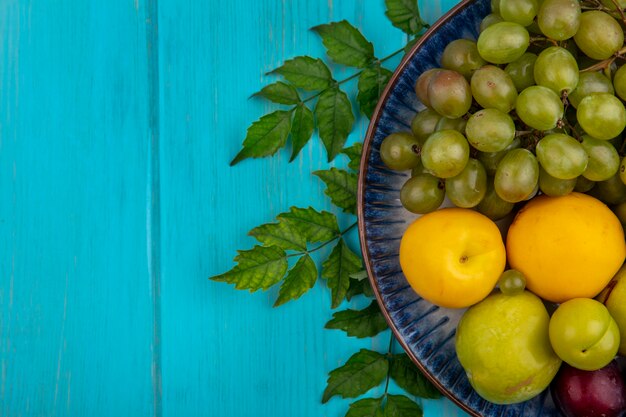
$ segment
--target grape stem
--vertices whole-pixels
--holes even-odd
[[[611,0],[614,5],[616,9],[619,13],[621,17],[622,22],[626,23],[626,17],[624,13],[617,0]]]
[[[528,131],[516,131],[515,133],[515,137],[521,137],[529,135],[534,133],[534,131],[530,130],[526,130]]]
[[[615,60],[616,58],[621,57],[625,54],[626,54],[626,46],[624,47],[623,47],[618,51],[616,53],[613,57],[606,59],[582,70],[579,72],[585,72],[601,70],[608,68]]]

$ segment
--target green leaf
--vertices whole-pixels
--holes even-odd
[[[368,398],[362,399],[350,404],[349,409],[345,417],[383,417],[382,409],[381,407],[383,398],[382,397],[378,398]]]
[[[355,120],[352,110],[351,104],[346,94],[337,87],[327,89],[322,92],[316,104],[315,111],[319,135],[327,151],[329,162],[333,160],[337,154],[341,151]]]
[[[418,42],[419,38],[420,37],[416,37],[407,42],[407,43],[404,48],[404,50],[405,54],[409,52],[416,43]]]
[[[290,222],[300,229],[301,234],[305,236],[306,241],[311,243],[324,242],[332,239],[340,234],[338,223],[335,215],[325,211],[319,212],[312,208],[305,208],[291,207],[289,212],[279,214],[278,218]]]
[[[332,396],[339,395],[344,398],[351,397],[356,397],[365,393],[382,382],[386,375],[388,370],[388,362],[385,356],[377,352],[365,349],[361,349],[360,351],[349,358],[346,364],[330,372],[326,388],[323,395],[322,402],[326,403]]]
[[[421,18],[417,0],[385,0],[386,10],[385,14],[394,26],[409,34],[418,34],[427,25]]]
[[[412,400],[405,396],[401,395],[387,395],[387,401],[384,413],[384,417],[422,417],[423,415],[422,408]]]
[[[355,171],[359,171],[361,159],[362,149],[362,142],[356,142],[352,146],[343,149],[341,153],[347,155],[350,161],[348,165],[349,168]]]
[[[250,157],[257,158],[272,155],[279,149],[285,145],[290,130],[291,122],[291,112],[278,110],[264,116],[257,120],[248,128],[246,137],[243,143],[243,148],[230,163],[231,167],[242,160]]]
[[[297,91],[293,86],[278,80],[277,82],[263,87],[261,91],[252,95],[262,97],[276,103],[289,105],[292,104],[298,104],[301,100]]]
[[[322,277],[327,280],[327,286],[331,289],[332,301],[331,308],[336,308],[344,299],[350,284],[350,274],[362,269],[362,262],[360,257],[350,250],[343,239],[339,239],[328,258],[322,263]]]
[[[279,294],[274,306],[277,307],[289,301],[297,299],[313,287],[317,279],[318,273],[317,268],[311,257],[307,254],[304,254],[288,273],[280,288]]]
[[[300,230],[289,222],[280,221],[277,223],[269,223],[256,227],[249,232],[249,235],[254,237],[260,242],[267,246],[274,245],[286,250],[306,251],[306,242],[305,237],[300,231]]]
[[[360,281],[368,278],[368,275],[367,270],[362,270],[355,273],[351,274],[350,273],[350,278]]]
[[[333,204],[341,208],[346,212],[354,214],[356,213],[357,179],[356,173],[351,173],[333,167],[329,170],[323,170],[315,171],[313,174],[319,177],[328,186],[324,193],[329,196]]]
[[[293,161],[310,139],[314,129],[314,119],[313,112],[305,105],[302,103],[296,107],[294,116],[292,121],[291,130],[292,152],[289,162]]]
[[[385,68],[378,66],[363,70],[358,81],[358,88],[357,101],[362,112],[370,119],[385,87],[391,78],[392,72]]]
[[[332,319],[326,324],[325,328],[330,329],[339,329],[345,331],[348,336],[361,338],[374,336],[388,328],[387,323],[376,301],[373,301],[369,306],[362,310],[353,310],[349,309],[334,313]]]
[[[372,43],[366,40],[359,30],[343,19],[342,21],[319,25],[311,29],[320,35],[330,58],[336,62],[345,65],[361,68],[368,66],[374,58],[374,49]]]
[[[296,87],[309,91],[323,90],[329,87],[333,81],[331,73],[326,64],[320,59],[315,59],[308,56],[300,56],[292,59],[288,60],[281,66],[272,71],[271,74],[277,74],[281,75]]]
[[[403,353],[394,355],[391,361],[390,376],[398,385],[408,393],[415,396],[432,399],[440,398],[441,394],[419,370],[407,355]]]
[[[370,283],[368,279],[358,280],[360,279],[355,279],[352,275],[351,278],[348,290],[346,294],[346,299],[349,301],[356,296],[363,295],[369,298],[374,298],[374,293]]]
[[[245,251],[238,251],[239,254],[235,257],[236,266],[228,272],[209,278],[215,281],[226,282],[231,284],[235,284],[235,289],[248,289],[252,292],[261,289],[265,290],[272,286],[281,280],[287,271],[288,266],[285,252],[280,248],[273,246],[265,247],[256,245],[253,249]]]

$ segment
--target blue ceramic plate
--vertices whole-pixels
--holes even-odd
[[[484,400],[473,390],[455,354],[454,341],[455,329],[464,310],[440,308],[420,298],[408,284],[400,268],[398,256],[400,240],[404,231],[416,216],[403,209],[399,200],[399,189],[408,178],[408,174],[390,171],[384,167],[379,154],[381,142],[390,133],[410,130],[410,123],[414,115],[424,107],[417,99],[413,86],[421,73],[430,68],[437,67],[443,49],[451,41],[461,38],[476,39],[480,22],[490,11],[490,0],[472,0],[463,2],[448,13],[425,34],[399,66],[383,95],[371,122],[364,144],[364,151],[360,174],[358,203],[359,227],[363,255],[378,301],[396,336],[411,358],[441,391],[471,415],[488,417],[559,416],[548,391],[524,403],[506,406],[495,405]]]

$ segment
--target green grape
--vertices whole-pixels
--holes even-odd
[[[588,156],[580,142],[570,136],[564,134],[555,133],[546,136],[540,140],[536,147],[536,154],[540,164],[550,175],[559,179],[575,179],[585,171],[588,163]]]
[[[618,69],[613,76],[613,85],[616,93],[622,100],[626,100],[626,65],[622,65]]]
[[[496,109],[489,108],[481,110],[473,114],[467,122],[466,131],[466,136],[469,143],[478,150],[484,152],[496,152],[501,151],[511,144],[515,137],[515,126],[513,120],[508,114]]]
[[[470,158],[465,167],[458,175],[445,179],[445,186],[446,194],[449,199],[455,206],[465,208],[473,207],[480,203],[486,193],[487,185],[487,176],[484,168],[478,160]]]
[[[568,93],[576,88],[579,78],[579,71],[577,62],[570,52],[564,48],[554,46],[546,49],[539,54],[534,66],[534,78],[537,84],[549,88],[559,95],[564,91]]]
[[[425,169],[421,161],[421,157],[418,163],[415,167],[412,168],[411,173],[411,177],[418,176],[416,175],[423,174],[429,174],[433,175],[430,172]]]
[[[613,211],[618,218],[623,228],[626,228],[626,203],[620,203],[612,208]]]
[[[567,195],[573,191],[577,181],[577,179],[562,179],[556,178],[547,173],[544,168],[540,164],[539,179],[539,187],[542,192],[547,195],[553,197]]]
[[[499,15],[500,7],[500,0],[490,0],[490,2],[492,13],[498,13]]]
[[[467,122],[468,121],[463,118],[449,119],[451,118],[442,117],[437,124],[434,131],[447,130],[456,130],[465,135],[465,131]]]
[[[511,78],[518,92],[522,91],[526,88],[536,84],[534,77],[534,66],[538,56],[534,53],[526,52],[518,59],[510,63],[505,67],[505,71]]]
[[[382,160],[387,167],[391,169],[401,171],[411,169],[416,166],[420,162],[419,147],[419,143],[417,139],[409,133],[401,132],[397,133],[392,133],[383,140],[380,149],[380,155]]]
[[[412,177],[402,186],[400,193],[400,199],[402,204],[408,211],[419,214],[425,214],[434,211],[440,207],[444,199],[445,195],[443,184],[440,180],[432,175],[426,173],[422,173]]]
[[[576,44],[581,51],[592,59],[599,60],[607,59],[614,55],[622,46],[624,42],[624,34],[622,29],[617,21],[607,13],[596,10],[581,13],[580,26],[574,37]]]
[[[477,158],[483,165],[490,176],[495,175],[497,167],[499,163],[502,159],[510,150],[519,148],[521,146],[521,142],[519,138],[515,138],[504,150],[496,152],[477,152]]]
[[[626,186],[620,177],[619,173],[618,173],[606,181],[597,182],[595,187],[592,190],[590,194],[607,204],[611,205],[620,204],[626,201]]]
[[[428,98],[428,87],[433,76],[437,74],[442,69],[438,68],[432,68],[422,73],[418,78],[415,85],[415,90],[418,100],[427,107],[431,107],[430,102]]]
[[[588,164],[586,169],[582,175],[588,179],[595,181],[604,181],[615,175],[620,167],[620,158],[616,149],[610,142],[596,139],[584,134],[582,145],[589,158]]]
[[[501,219],[508,215],[513,209],[515,205],[512,203],[505,201],[500,198],[495,190],[491,177],[488,181],[486,194],[479,204],[476,206],[476,210],[488,217],[492,220],[496,221]]]
[[[577,108],[581,100],[588,95],[599,93],[605,93],[614,94],[614,89],[612,83],[607,77],[600,72],[581,72],[579,75],[579,80],[576,87],[568,96],[569,103],[575,108]]]
[[[524,291],[526,284],[526,279],[523,273],[514,269],[510,269],[503,272],[498,281],[498,286],[503,294],[511,296],[521,293]]]
[[[487,27],[491,26],[496,23],[498,23],[504,21],[504,20],[499,14],[495,13],[491,13],[484,18],[483,19],[480,24],[479,31],[479,32],[483,32]]]
[[[579,176],[576,181],[576,186],[575,184],[574,191],[575,191],[583,193],[586,193],[593,189],[596,184],[596,182],[588,179],[583,176]]]
[[[541,86],[532,86],[523,90],[519,95],[516,104],[516,111],[521,120],[527,125],[535,129],[542,130],[554,129],[558,121],[564,116],[564,108],[563,103],[557,94],[549,88]]]
[[[537,160],[533,154],[528,149],[514,149],[504,156],[498,165],[494,180],[494,187],[499,197],[506,201],[513,203],[522,201],[530,197],[536,190],[538,185],[539,167]]]
[[[524,200],[525,201],[529,201],[536,196],[539,192],[539,186],[538,181],[537,183],[532,191]]]
[[[515,106],[518,94],[512,79],[504,70],[492,65],[486,65],[474,72],[470,82],[471,93],[476,101],[484,108],[495,108],[505,113],[511,111]]]
[[[445,48],[441,57],[441,66],[446,69],[456,71],[469,80],[474,71],[486,64],[486,63],[478,53],[476,42],[468,39],[458,39],[449,43]]]
[[[440,178],[448,178],[459,174],[465,167],[469,158],[469,145],[466,139],[462,134],[455,130],[442,130],[434,133],[428,138],[423,147],[421,153],[421,157],[424,168],[431,172],[436,176]]]
[[[531,24],[536,16],[539,8],[537,0],[500,0],[499,13],[505,21],[517,23],[523,26],[527,26]]]
[[[527,49],[530,42],[530,37],[528,31],[521,25],[511,22],[499,22],[488,27],[480,34],[477,42],[478,50],[482,58],[489,62],[496,64],[504,64],[512,62],[520,58]]]
[[[411,125],[411,129],[416,139],[422,144],[426,141],[426,140],[435,130],[437,124],[441,118],[439,114],[430,108],[426,108],[415,115],[412,121]]]
[[[620,165],[618,169],[618,173],[619,177],[624,184],[626,184],[626,157],[624,157],[621,161]]]
[[[578,106],[576,116],[580,125],[585,132],[594,138],[607,140],[616,137],[623,131],[626,126],[626,110],[623,104],[618,98],[611,94],[607,93],[599,93],[584,97],[580,102]]]
[[[581,17],[581,8],[578,0],[544,0],[539,10],[537,18],[537,23],[543,34],[552,39],[559,41],[565,40],[574,36],[579,29]]]
[[[428,86],[428,98],[431,106],[436,112],[445,117],[454,119],[465,115],[469,110],[472,102],[472,98],[470,86],[466,79],[459,72],[448,70],[441,70],[433,75]]]

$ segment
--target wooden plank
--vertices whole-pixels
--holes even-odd
[[[326,155],[316,138],[304,149],[302,157],[288,165],[288,153],[283,151],[276,158],[246,161],[230,169],[227,165],[239,149],[247,126],[259,116],[277,107],[247,97],[275,78],[263,74],[281,64],[283,60],[300,54],[324,55],[320,41],[307,29],[317,24],[345,18],[357,25],[374,42],[381,57],[403,46],[404,36],[385,20],[382,1],[351,0],[316,2],[301,0],[265,0],[242,3],[180,2],[173,0],[159,0],[160,75],[162,88],[161,119],[162,313],[163,415],[224,416],[344,416],[349,402],[335,397],[325,406],[320,401],[328,372],[341,364],[362,346],[385,351],[389,340],[388,332],[373,340],[354,340],[337,331],[322,330],[331,313],[328,290],[320,283],[300,300],[272,310],[277,290],[247,295],[221,283],[207,282],[207,277],[231,268],[236,249],[249,249],[254,243],[245,232],[295,205],[330,209],[319,180],[310,175],[312,170],[326,167]],[[425,401],[426,416],[462,416],[450,402]],[[361,120],[348,141],[360,140],[365,133],[366,122]],[[431,2],[423,7],[427,15],[444,2]],[[339,69],[337,78],[353,73]],[[351,220],[344,216],[341,221],[345,227]],[[382,388],[373,391],[374,396],[382,394]],[[347,87],[354,92],[355,83]],[[351,242],[356,248],[356,235]]]
[[[156,414],[153,375],[153,296],[146,231],[149,219],[150,171],[148,58],[145,2],[114,0],[105,2],[8,0],[0,3],[0,272],[0,416],[146,416]]]

